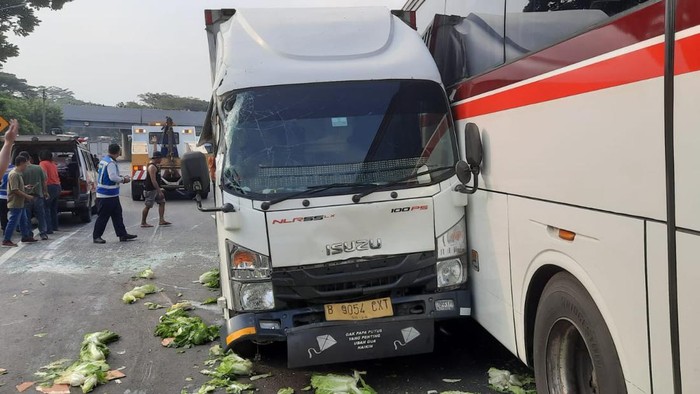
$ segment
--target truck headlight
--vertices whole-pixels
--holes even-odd
[[[236,299],[239,301],[241,309],[246,311],[265,310],[275,309],[273,287],[271,282],[262,282],[246,283],[234,282],[234,291],[236,295]]]
[[[270,261],[269,257],[244,248],[226,239],[229,263],[231,270],[232,279],[245,281],[247,280],[270,279]]]
[[[465,282],[466,276],[460,259],[449,259],[451,260],[438,261],[436,266],[437,270],[437,284],[439,288],[441,288],[459,285]]]
[[[466,253],[467,249],[466,234],[466,226],[465,219],[463,216],[455,225],[446,232],[437,238],[437,259],[444,259],[461,255]]]

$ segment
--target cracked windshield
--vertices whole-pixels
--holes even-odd
[[[401,179],[413,173],[453,165],[456,149],[447,103],[441,88],[437,83],[425,81],[394,81],[388,80],[279,86],[256,88],[233,93],[224,100],[226,137],[226,160],[223,170],[223,186],[233,192],[255,195],[281,194],[304,190],[315,186],[340,183],[347,184],[349,189],[373,184],[377,185]],[[446,171],[432,180],[445,179]]]

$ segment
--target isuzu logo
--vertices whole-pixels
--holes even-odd
[[[381,248],[381,239],[377,238],[378,239],[367,239],[344,242],[335,243],[326,245],[326,251],[328,256],[333,255],[358,251],[363,251],[379,249]]]

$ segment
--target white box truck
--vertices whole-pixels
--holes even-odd
[[[432,352],[435,321],[469,316],[472,311],[467,279],[465,212],[468,194],[476,187],[466,185],[479,168],[481,147],[478,134],[455,131],[448,100],[432,57],[415,31],[385,7],[361,8],[251,9],[205,11],[212,70],[212,101],[199,144],[210,143],[213,150],[215,208],[202,209],[216,212],[222,296],[219,300],[227,322],[222,328],[222,344],[239,352],[248,344],[287,341],[289,367]],[[202,194],[209,192],[209,168],[202,153],[187,153],[183,159],[185,186]],[[469,156],[470,165],[459,158]],[[411,14],[400,15],[410,21]]]

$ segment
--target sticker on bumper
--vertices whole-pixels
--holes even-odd
[[[319,327],[294,329],[288,336],[287,340],[288,354],[288,366],[292,368],[333,363],[407,355],[431,352],[433,348],[434,336],[434,322],[430,320],[414,321],[367,322]]]

